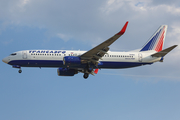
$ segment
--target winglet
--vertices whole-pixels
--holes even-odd
[[[124,26],[119,33],[115,34],[118,35],[123,35],[125,33],[128,23],[128,21],[127,21]]]

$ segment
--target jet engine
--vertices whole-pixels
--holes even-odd
[[[78,71],[74,69],[62,68],[58,68],[57,70],[58,76],[73,76],[78,73]]]
[[[80,57],[72,56],[67,56],[63,58],[63,64],[66,65],[70,65],[68,66],[72,65],[71,66],[77,65],[81,65],[81,58]]]

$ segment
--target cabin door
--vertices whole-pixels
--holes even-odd
[[[27,59],[27,51],[23,51],[22,53],[22,57],[23,59]]]
[[[142,54],[140,52],[138,55],[139,62],[142,62]]]

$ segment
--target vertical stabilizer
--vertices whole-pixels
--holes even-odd
[[[140,51],[141,53],[141,51],[145,51],[154,50],[158,52],[162,50],[163,48],[164,43],[167,29],[167,25],[164,25],[160,26],[160,27],[154,34],[150,39],[143,47]]]

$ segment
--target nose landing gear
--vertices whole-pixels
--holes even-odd
[[[14,65],[11,67],[15,68],[19,68],[19,69],[18,73],[22,73],[21,66],[17,65]]]
[[[86,80],[89,76],[89,74],[88,73],[84,73],[84,76],[83,76]]]
[[[22,73],[22,70],[21,69],[17,72]]]

